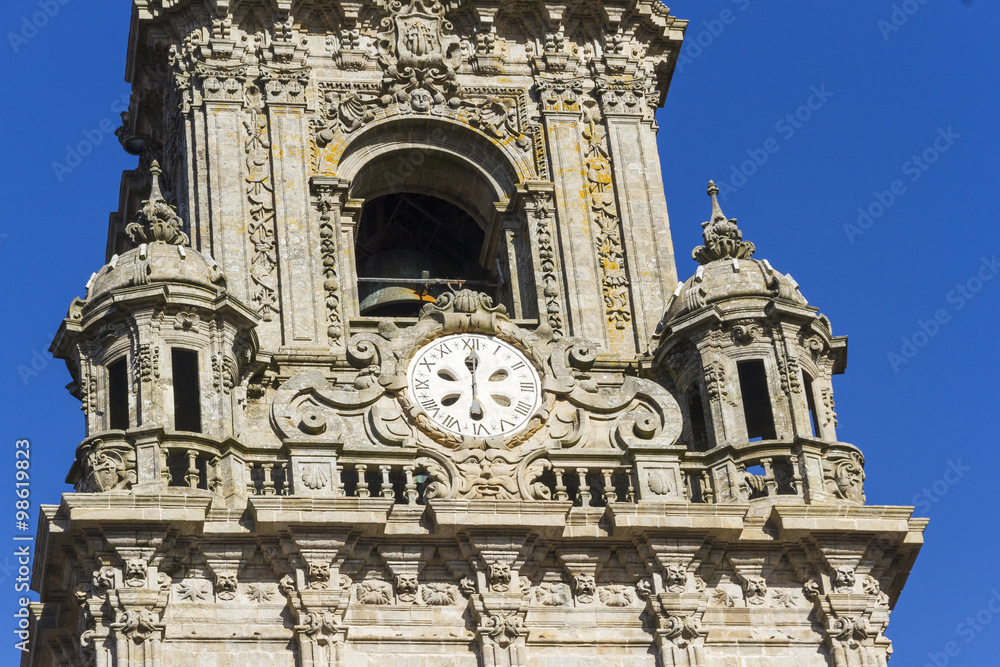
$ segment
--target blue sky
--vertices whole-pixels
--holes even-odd
[[[984,610],[1000,586],[997,486],[992,465],[1000,444],[996,435],[1000,272],[998,125],[1000,7],[990,0],[958,0],[768,3],[758,0],[678,0],[671,9],[692,22],[666,107],[658,116],[663,173],[681,278],[694,271],[689,250],[700,242],[700,224],[710,212],[705,183],[713,177],[723,189],[723,209],[774,266],[793,275],[810,301],[831,318],[835,333],[851,337],[848,371],[835,382],[840,437],[861,447],[866,456],[868,503],[916,505],[918,515],[931,517],[926,542],[890,624],[895,666],[939,665],[949,648],[948,665],[993,665],[1000,642],[1000,618]],[[6,90],[2,107],[4,200],[0,223],[0,272],[5,288],[3,349],[0,356],[4,418],[0,424],[0,498],[9,503],[8,518],[0,520],[0,617],[9,619],[16,593],[13,511],[14,441],[32,439],[32,503],[56,503],[83,427],[79,404],[63,390],[70,376],[46,349],[69,304],[103,260],[109,212],[117,207],[120,172],[135,165],[112,136],[127,88],[123,76],[130,3],[123,0],[5,0],[0,9],[0,65]],[[36,31],[26,26],[45,4],[53,15]],[[76,160],[66,150],[83,142],[94,148]],[[9,655],[11,641],[1,639],[0,655]]]

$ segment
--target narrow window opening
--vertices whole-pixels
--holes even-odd
[[[201,418],[198,361],[198,352],[174,348],[172,352],[172,365],[175,430],[181,431],[202,432]]]
[[[109,428],[113,430],[128,430],[129,424],[128,386],[127,358],[123,357],[109,365],[107,369],[108,375],[109,401]]]
[[[818,416],[813,391],[813,380],[809,375],[804,373],[804,390],[806,395],[808,411],[809,411],[812,435],[817,436],[820,432]]]
[[[688,411],[691,422],[692,446],[693,451],[708,451],[708,433],[701,393],[699,387],[695,387],[688,393]]]
[[[762,359],[737,362],[738,372],[744,412],[748,435],[750,441],[776,439],[776,432],[765,366]]]

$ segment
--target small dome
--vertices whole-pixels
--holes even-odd
[[[695,275],[679,285],[669,303],[664,321],[668,322],[687,313],[712,303],[735,298],[758,297],[770,300],[777,296],[806,306],[807,300],[800,294],[798,285],[791,276],[776,271],[766,260],[744,259],[726,259],[714,261],[699,267]]]
[[[798,285],[790,275],[779,273],[765,260],[750,259],[755,252],[754,244],[744,241],[736,219],[726,219],[717,201],[718,189],[710,180],[708,193],[712,200],[712,219],[702,224],[705,244],[693,250],[693,258],[701,264],[694,276],[679,284],[668,304],[663,323],[667,324],[674,319],[709,304],[735,298],[758,297],[765,299],[782,298],[806,306],[808,301],[800,294]]]
[[[86,302],[92,304],[113,290],[165,282],[195,285],[215,291],[225,291],[225,279],[215,260],[185,246],[190,242],[183,230],[183,222],[175,209],[164,200],[160,185],[161,169],[155,160],[150,166],[151,186],[150,195],[136,214],[136,220],[128,225],[125,231],[138,247],[116,256],[88,281]]]
[[[98,271],[88,284],[87,301],[92,304],[113,290],[165,282],[194,285],[220,292],[225,290],[225,278],[215,261],[195,250],[183,246],[160,243],[142,244],[114,258]]]

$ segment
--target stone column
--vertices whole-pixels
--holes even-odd
[[[645,80],[629,75],[597,79],[597,92],[607,127],[607,145],[622,230],[622,245],[626,260],[625,268],[631,293],[633,322],[640,351],[646,348],[677,279],[659,157],[656,144],[656,128],[645,98]]]
[[[320,243],[319,233],[313,222],[309,197],[310,152],[306,111],[309,68],[263,69],[261,76],[267,113],[272,137],[270,158],[273,175],[275,235],[282,306],[282,346],[287,347],[327,347],[322,269],[318,262]]]
[[[529,260],[533,278],[530,285],[535,288],[536,308],[540,321],[549,325],[556,339],[563,337],[567,331],[567,311],[564,288],[562,263],[558,251],[558,241],[555,228],[555,185],[549,182],[527,183],[519,189],[520,205],[525,209],[526,227],[530,256],[524,259]],[[518,261],[519,275],[526,274],[529,270],[527,262]],[[521,299],[528,299],[528,294],[522,294]]]
[[[325,325],[325,343],[337,350],[344,349],[350,334],[347,304],[356,301],[355,283],[352,278],[351,264],[345,264],[345,259],[353,256],[353,235],[349,238],[341,229],[341,213],[347,200],[349,182],[339,178],[320,176],[313,176],[310,180],[310,190],[312,194],[315,214],[318,218],[319,244],[324,306],[321,319]],[[343,247],[349,242],[350,248]]]
[[[589,190],[581,136],[583,79],[545,76],[536,78],[536,83],[542,103],[542,117],[547,139],[551,173],[559,175],[555,190],[555,219],[552,224],[557,231],[556,252],[564,273],[562,289],[567,301],[566,334],[591,339],[606,348],[609,344],[601,277],[595,246],[595,236],[590,214],[590,204],[586,195]]]
[[[271,309],[277,306],[276,294],[254,290],[250,271],[266,276],[268,270],[252,264],[252,241],[248,236],[248,179],[245,167],[257,162],[261,141],[267,142],[267,128],[259,125],[256,106],[255,86],[248,84],[248,68],[244,65],[229,67],[199,64],[193,79],[194,85],[191,120],[191,154],[192,166],[190,218],[192,245],[201,252],[211,255],[231,279],[228,288],[233,295],[259,312],[268,312],[264,320],[270,320]]]

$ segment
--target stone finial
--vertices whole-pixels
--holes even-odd
[[[752,257],[756,249],[753,243],[742,240],[742,233],[738,228],[736,219],[727,219],[721,210],[717,197],[719,190],[714,181],[709,181],[707,193],[712,198],[712,215],[710,220],[702,223],[705,245],[694,249],[692,255],[697,262],[703,264],[722,259],[740,259]]]
[[[161,192],[160,177],[162,170],[155,160],[150,166],[151,188],[149,197],[137,212],[135,221],[126,226],[125,230],[132,242],[137,245],[144,243],[161,243],[171,245],[189,245],[189,238],[182,230],[184,225],[175,208],[167,203]]]

